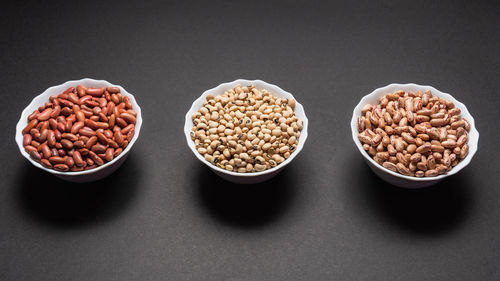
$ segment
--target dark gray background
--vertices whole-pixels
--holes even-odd
[[[24,1],[2,5],[0,21],[1,127],[5,134],[0,146],[2,165],[0,172],[0,280],[500,280],[500,212],[499,137],[500,19],[498,2],[454,1],[313,2],[304,0],[292,2],[177,1],[125,3],[113,2],[91,4],[87,2],[35,3]],[[475,118],[481,136],[478,152],[467,169],[435,186],[424,190],[405,190],[386,185],[370,171],[352,142],[349,124],[352,110],[362,96],[391,82],[411,82],[432,85],[465,103]],[[19,153],[14,141],[15,125],[24,106],[49,86],[84,77],[103,79],[122,85],[135,95],[143,110],[144,123],[139,139],[125,164],[114,175],[93,184],[78,185],[61,181],[33,167]],[[263,79],[293,93],[304,106],[310,121],[309,138],[302,153],[278,176],[269,182],[254,186],[237,186],[223,181],[201,164],[187,147],[182,129],[186,110],[204,90],[238,78]]]

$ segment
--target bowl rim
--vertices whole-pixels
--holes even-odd
[[[365,159],[381,170],[393,176],[406,180],[422,182],[440,180],[457,173],[468,165],[477,151],[479,138],[479,133],[476,128],[474,119],[472,115],[464,104],[456,99],[450,94],[441,91],[430,85],[421,85],[414,83],[392,83],[385,86],[377,88],[369,94],[362,97],[359,103],[354,107],[353,114],[351,121],[351,128],[353,140],[358,149]],[[362,106],[366,104],[368,99],[374,96],[390,92],[389,89],[394,87],[398,87],[406,91],[405,88],[413,87],[425,90],[429,89],[433,94],[437,93],[439,97],[445,98],[453,102],[456,106],[458,105],[463,108],[462,115],[463,117],[464,111],[468,115],[467,119],[470,124],[469,136],[476,136],[478,137],[468,139],[469,150],[468,155],[455,167],[444,174],[432,177],[423,177],[421,178],[403,175],[392,171],[378,164],[363,148],[361,143],[358,138],[357,119],[360,115]]]
[[[111,83],[106,80],[100,80],[89,78],[84,78],[77,80],[70,80],[58,85],[52,86],[48,88],[40,94],[34,97],[28,105],[24,109],[18,122],[17,121],[15,139],[21,154],[35,166],[48,172],[55,175],[72,176],[88,175],[95,173],[113,165],[120,159],[126,156],[138,138],[142,124],[142,118],[141,109],[134,96],[126,90],[120,85]],[[68,88],[74,86],[87,83],[98,84],[105,84],[111,86],[119,87],[122,94],[128,96],[133,106],[134,111],[137,113],[134,136],[123,152],[111,161],[92,169],[81,171],[76,171],[64,172],[51,169],[45,167],[39,163],[33,160],[25,150],[23,144],[22,144],[22,129],[27,125],[25,117],[33,112],[28,112],[28,108],[34,107],[42,98],[46,103],[49,97],[45,98],[44,97],[48,91],[56,91],[61,93]],[[17,139],[17,135],[21,135],[19,140]]]
[[[292,94],[284,90],[280,87],[274,84],[269,83],[259,79],[252,80],[244,79],[237,79],[233,81],[222,83],[215,87],[204,91],[192,104],[185,116],[185,121],[184,132],[188,145],[191,150],[199,160],[210,168],[218,172],[233,176],[242,177],[254,177],[269,174],[280,170],[290,163],[300,152],[302,150],[308,136],[308,120],[303,107]],[[196,104],[203,101],[206,97],[210,93],[216,96],[224,93],[226,91],[233,88],[237,84],[243,85],[258,84],[264,85],[264,88],[273,94],[277,92],[294,99],[296,104],[294,111],[296,114],[299,110],[303,114],[303,118],[300,119],[303,121],[303,126],[297,147],[293,153],[291,153],[290,157],[281,163],[270,169],[258,172],[244,173],[240,173],[226,170],[209,163],[196,149],[194,143],[191,139],[190,133],[193,125],[191,117],[199,109]],[[220,94],[215,93],[220,92]]]

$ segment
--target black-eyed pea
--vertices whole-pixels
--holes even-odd
[[[289,146],[282,146],[279,150],[279,152],[283,154],[289,151]]]

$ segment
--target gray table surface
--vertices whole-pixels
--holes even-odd
[[[410,1],[322,2],[304,0],[291,2],[269,1],[214,1],[114,2],[96,3],[67,1],[60,3],[19,1],[3,5],[0,20],[1,126],[4,138],[0,145],[0,280],[500,280],[500,158],[498,125],[500,62],[500,6],[497,1]],[[405,190],[385,184],[370,171],[352,142],[349,125],[352,110],[361,97],[376,88],[394,82],[412,82],[431,85],[463,101],[475,118],[481,135],[478,152],[468,167],[436,186],[423,190]],[[25,105],[49,86],[84,77],[103,79],[123,86],[135,95],[143,110],[144,123],[141,135],[125,164],[114,175],[93,184],[78,185],[61,181],[32,166],[19,153],[14,141],[15,125]],[[269,182],[253,186],[238,186],[222,181],[191,154],[182,132],[184,113],[204,90],[238,78],[260,79],[273,83],[294,94],[304,106],[310,121],[309,138],[302,153],[278,176]]]

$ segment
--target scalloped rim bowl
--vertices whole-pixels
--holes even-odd
[[[133,95],[126,91],[122,86],[113,84],[104,80],[97,80],[85,78],[80,80],[74,80],[68,81],[60,85],[54,86],[47,89],[41,94],[35,97],[23,111],[16,127],[16,132],[15,139],[21,154],[36,167],[41,169],[58,177],[65,180],[75,182],[86,182],[98,180],[107,176],[116,170],[125,160],[132,147],[138,138],[142,123],[141,109]],[[51,95],[58,95],[68,88],[72,86],[76,87],[78,85],[83,85],[87,87],[103,87],[114,86],[119,87],[122,94],[129,97],[134,109],[137,113],[135,128],[135,133],[131,141],[121,154],[115,158],[110,162],[96,168],[88,170],[75,172],[62,172],[46,168],[38,162],[34,161],[24,149],[23,144],[23,138],[22,131],[27,124],[27,117],[40,106],[48,102]]]
[[[271,178],[277,174],[297,156],[302,149],[307,138],[308,120],[305,114],[303,106],[295,99],[291,93],[287,92],[275,85],[259,80],[254,80],[238,79],[231,82],[221,84],[214,88],[207,90],[197,99],[193,102],[191,107],[185,117],[185,123],[184,130],[188,146],[199,160],[213,170],[216,174],[229,181],[242,184],[252,184],[262,182]],[[193,124],[191,119],[193,114],[202,107],[203,102],[208,94],[212,94],[215,96],[223,94],[226,91],[233,88],[238,84],[243,85],[253,85],[259,89],[264,89],[268,90],[275,96],[282,98],[294,98],[296,102],[294,112],[303,122],[303,127],[296,150],[291,154],[289,158],[275,167],[264,171],[251,173],[241,173],[229,171],[218,167],[208,162],[202,155],[197,152],[195,145],[190,136]]]
[[[351,123],[352,137],[355,144],[360,152],[363,156],[370,167],[377,175],[385,181],[394,185],[407,188],[419,188],[432,185],[447,177],[457,173],[469,164],[478,148],[479,133],[476,128],[474,119],[464,104],[460,102],[449,94],[442,92],[431,86],[426,86],[410,83],[408,84],[391,84],[377,89],[362,98],[358,105],[354,109]],[[469,151],[468,155],[447,173],[433,177],[426,177],[420,178],[402,175],[389,170],[375,162],[363,148],[361,142],[358,140],[357,119],[361,114],[361,109],[366,104],[377,104],[380,97],[388,93],[391,93],[398,90],[401,90],[414,92],[419,91],[431,90],[433,95],[450,100],[454,103],[456,107],[460,108],[462,117],[466,118],[470,123],[469,139],[468,143],[469,147]]]

